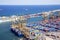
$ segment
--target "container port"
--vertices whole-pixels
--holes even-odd
[[[35,14],[33,14],[21,16],[18,17],[18,20],[16,20],[13,22],[12,23],[11,27],[11,31],[15,34],[20,37],[24,37],[25,39],[22,40],[60,40],[60,11],[59,10],[57,11],[56,10],[51,12],[46,12]],[[41,16],[43,17],[43,20],[41,21],[31,23],[33,22],[30,23],[27,23],[27,19],[29,18],[38,17]],[[55,12],[58,12],[56,15],[55,16]]]

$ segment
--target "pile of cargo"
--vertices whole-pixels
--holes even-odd
[[[53,34],[56,33],[56,35],[55,36],[58,37],[57,39],[55,37],[54,40],[56,39],[57,40],[58,39],[58,40],[60,40],[59,36],[57,36],[59,30],[60,31],[60,18],[54,19],[52,22],[51,20],[47,20],[48,22],[47,23],[44,23],[43,21],[37,23],[29,23],[26,26],[28,27],[35,30],[34,31],[32,30],[30,31],[34,36],[32,37],[32,35],[30,35],[32,39],[34,38],[36,40],[36,39],[43,39],[43,40],[46,40],[46,37],[52,39],[53,40],[54,35],[52,36],[52,35],[49,37],[45,35],[49,35],[44,33],[45,33],[48,33],[49,32],[50,33],[50,32],[55,32]],[[39,34],[36,37],[35,34]],[[39,30],[36,32],[36,30]],[[45,36],[44,38],[43,36]],[[45,32],[45,33],[42,32]],[[44,35],[43,34],[44,34]],[[59,34],[60,35],[60,34]],[[42,37],[42,38],[41,37]],[[51,37],[51,38],[50,37]]]
[[[48,32],[45,34],[48,38],[49,37],[55,40],[60,40],[60,32]]]
[[[43,31],[49,31],[47,32],[51,31],[49,32],[53,31],[57,31],[60,30],[60,17],[59,17],[55,19],[44,20],[36,23],[29,23],[25,26],[30,27],[31,27],[31,28]]]

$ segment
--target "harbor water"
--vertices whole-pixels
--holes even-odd
[[[13,34],[10,29],[10,24],[12,23],[8,22],[4,22],[6,23],[1,23],[0,26],[0,40],[20,40],[20,38]]]

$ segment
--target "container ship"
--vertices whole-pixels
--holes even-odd
[[[24,16],[20,16],[20,17],[18,17],[18,20],[16,20],[14,22],[13,21],[11,26],[11,31],[14,33],[18,36],[20,37],[24,37],[27,38],[26,40],[44,40],[45,39],[45,40],[48,40],[50,38],[52,40],[55,39],[52,37],[51,36],[49,37],[47,35],[56,33],[56,36],[53,35],[52,36],[56,37],[57,36],[57,38],[55,38],[56,40],[60,40],[60,36],[59,36],[60,34],[58,35],[58,31],[60,33],[60,11],[57,11],[56,10],[52,12],[43,12],[43,13],[38,13],[38,14],[30,14],[30,15],[24,15]],[[28,18],[39,17],[39,16],[42,16],[43,17],[43,20],[42,21],[39,21],[34,23],[27,23],[26,21],[27,21]],[[47,34],[47,33],[49,33]],[[51,33],[52,32],[52,33]],[[57,35],[58,35],[58,36]],[[47,38],[48,38],[48,39]],[[59,39],[58,38],[59,38]]]

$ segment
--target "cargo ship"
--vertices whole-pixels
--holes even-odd
[[[23,37],[24,36],[20,30],[16,28],[12,28],[11,26],[11,31],[16,35],[19,37]],[[12,24],[12,26],[13,26],[13,25]]]

